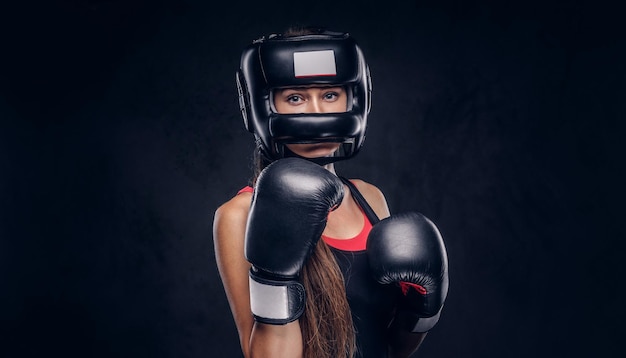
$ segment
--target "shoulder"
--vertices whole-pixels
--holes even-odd
[[[225,240],[232,240],[233,237],[239,237],[243,238],[244,233],[251,202],[252,194],[248,192],[244,192],[235,196],[217,208],[214,215],[213,228],[215,243],[217,246]]]
[[[226,202],[219,206],[215,212],[215,220],[227,220],[236,218],[242,216],[247,217],[249,210],[252,198],[252,192],[241,192]]]
[[[380,219],[390,216],[390,212],[383,192],[376,186],[360,179],[350,179],[351,182],[356,186],[359,191],[364,197],[368,203],[376,213]]]

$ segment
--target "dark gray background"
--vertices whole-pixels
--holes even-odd
[[[252,142],[239,117],[234,76],[241,49],[259,35],[279,31],[293,23],[314,24],[351,32],[360,42],[370,64],[374,82],[374,100],[365,148],[355,159],[337,165],[339,174],[371,181],[386,193],[392,212],[419,210],[437,222],[447,243],[452,284],[442,319],[421,347],[421,357],[617,357],[623,338],[623,194],[626,45],[622,14],[608,3],[585,1],[451,1],[408,1],[292,2],[232,1],[209,4],[204,1],[64,1],[3,6],[1,13],[0,184],[1,215],[0,236],[0,357],[238,357],[237,335],[215,265],[211,228],[214,210],[248,181]]]

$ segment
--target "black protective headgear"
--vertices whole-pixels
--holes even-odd
[[[371,105],[371,92],[372,88],[369,70],[361,50],[349,33],[341,33],[321,30],[317,33],[290,37],[276,34],[256,40],[242,52],[240,68],[236,75],[241,111],[246,129],[254,134],[262,154],[270,161],[285,157],[288,151],[283,144],[292,143],[341,142],[340,148],[333,158],[317,158],[316,162],[324,164],[352,157],[359,151],[364,141],[367,124],[367,118]],[[279,88],[311,86],[312,85],[330,85],[345,86],[348,96],[347,112],[337,113],[278,114],[274,111],[272,90]]]

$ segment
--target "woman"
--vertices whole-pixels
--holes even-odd
[[[399,285],[381,284],[372,276],[367,257],[366,242],[373,223],[390,216],[385,197],[376,186],[357,179],[337,181],[341,189],[336,194],[337,201],[321,212],[325,222],[319,227],[323,235],[312,234],[312,252],[306,252],[295,278],[306,294],[302,312],[289,312],[286,317],[277,318],[265,313],[268,305],[280,305],[281,296],[263,297],[257,292],[277,287],[267,284],[254,267],[259,254],[250,251],[273,245],[265,242],[255,246],[251,242],[255,226],[273,226],[265,216],[260,225],[251,217],[251,210],[255,210],[254,190],[271,190],[256,187],[258,177],[266,171],[265,178],[278,175],[269,172],[290,158],[301,158],[304,171],[309,171],[306,165],[325,168],[324,172],[336,179],[334,161],[352,158],[363,144],[370,105],[371,85],[368,68],[360,49],[348,34],[309,28],[300,28],[257,40],[243,52],[241,68],[237,75],[242,111],[246,128],[254,134],[258,147],[255,153],[256,171],[251,183],[216,211],[214,223],[214,240],[217,263],[239,335],[244,357],[407,357],[418,348],[427,330],[414,333],[402,327],[394,317],[398,310]],[[277,204],[264,212],[278,210],[292,201],[285,199],[284,205]],[[263,275],[283,279],[272,268]],[[275,189],[281,197],[282,184],[276,184]],[[314,224],[304,224],[300,232]],[[278,196],[272,193],[270,200]],[[438,316],[438,311],[429,316]]]

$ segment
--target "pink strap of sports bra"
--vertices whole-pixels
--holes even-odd
[[[238,191],[237,194],[238,195],[242,193],[246,193],[247,192],[252,193],[254,189],[251,186],[247,186],[243,188]]]

